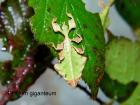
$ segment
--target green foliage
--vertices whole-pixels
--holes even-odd
[[[13,60],[0,62],[0,83],[5,86],[5,87],[4,91],[0,91],[1,95],[0,101],[0,105],[3,105],[8,101],[12,99],[16,99],[20,96],[21,96],[20,92],[25,92],[30,85],[42,74],[48,65],[50,65],[50,61],[52,60],[52,56],[50,53],[49,49],[42,45],[38,45],[38,43],[34,40],[33,35],[30,29],[29,22],[29,18],[32,14],[33,13],[31,9],[27,5],[27,1],[17,0],[16,1],[12,0],[6,0],[1,4],[0,9],[0,37],[3,41],[3,44],[6,49],[7,50],[3,52],[8,52],[12,54],[13,56]],[[13,93],[11,94],[6,92],[13,91]]]
[[[140,0],[115,0],[115,4],[117,9],[122,16],[133,28],[137,28],[140,27],[140,22],[138,21],[140,18],[140,12],[139,14],[140,10],[140,5],[139,7],[140,3]]]
[[[138,42],[133,42],[127,39],[123,38],[117,38],[119,39],[115,39],[110,42],[107,47],[106,50],[105,59],[106,57],[106,71],[112,79],[118,80],[120,82],[126,84],[132,81],[139,82],[140,82],[139,74],[140,70],[140,58],[139,60],[140,54],[140,43]]]
[[[140,54],[140,42],[136,41],[132,42],[132,41],[126,38],[121,37],[119,38],[112,36],[111,35],[111,39],[108,43],[106,47],[106,51],[105,55],[106,63],[105,61],[106,66],[105,69],[107,73],[106,75],[105,73],[104,79],[101,84],[101,88],[102,88],[106,95],[122,103],[122,105],[139,105],[138,102],[140,94],[138,92],[139,85],[137,87],[137,83],[139,84],[140,80],[139,76],[140,66],[140,58],[139,60]]]
[[[2,85],[9,84],[7,83],[11,80],[12,76],[11,74],[15,71],[11,68],[11,65],[9,61],[4,63],[0,62],[0,82]]]
[[[118,11],[125,20],[131,25],[134,30],[134,31],[136,34],[139,40],[140,40],[140,20],[139,22],[140,16],[140,12],[139,14],[140,10],[140,5],[139,7],[140,3],[140,0],[115,0],[115,4]]]
[[[120,83],[115,80],[113,80],[108,76],[109,75],[105,73],[104,78],[101,82],[101,88],[105,93],[107,96],[120,102],[122,102],[126,100],[131,96],[137,85],[137,83],[132,82],[126,85]]]
[[[31,23],[32,29],[35,35],[35,39],[42,43],[49,45],[52,43],[56,44],[60,44],[61,43],[63,39],[62,35],[59,35],[59,33],[54,33],[52,28],[51,25],[53,18],[57,17],[57,21],[60,26],[61,26],[63,21],[67,22],[68,20],[68,16],[67,18],[66,13],[71,13],[76,23],[77,29],[70,33],[69,37],[72,38],[76,37],[78,33],[79,34],[83,36],[83,40],[81,44],[84,48],[85,53],[84,54],[88,59],[88,60],[85,66],[82,77],[92,90],[92,94],[96,96],[98,88],[102,75],[103,77],[104,61],[104,46],[105,42],[104,41],[103,30],[102,28],[100,19],[98,14],[92,14],[86,11],[84,5],[81,0],[56,0],[58,1],[50,0],[29,0],[29,4],[34,10],[35,14],[31,19]]]
[[[8,61],[0,63],[0,80],[3,85],[8,85],[6,90],[5,88],[4,94],[0,100],[0,104],[4,105],[8,100],[14,99],[19,97],[20,95],[19,91],[24,92],[28,87],[31,84],[39,77],[41,73],[43,73],[47,66],[49,66],[53,68],[51,64],[52,56],[47,47],[51,49],[54,56],[57,55],[58,57],[58,62],[53,66],[56,70],[71,86],[75,87],[81,78],[86,82],[91,90],[91,94],[93,98],[96,98],[100,82],[101,83],[101,87],[107,96],[120,102],[124,105],[138,105],[140,97],[140,85],[139,87],[140,80],[139,76],[140,66],[140,42],[137,41],[133,42],[125,38],[118,38],[114,37],[112,33],[108,30],[107,31],[109,35],[109,41],[107,44],[106,51],[105,53],[105,48],[104,31],[108,27],[109,21],[108,14],[114,0],[110,0],[108,4],[103,6],[101,14],[93,14],[85,10],[85,6],[81,0],[28,0],[28,4],[32,7],[34,11],[34,16],[32,10],[26,5],[27,1],[17,0],[6,0],[1,3],[0,12],[0,38],[3,39],[4,46],[13,56],[13,60]],[[133,0],[116,0],[115,3],[118,10],[121,14],[139,35],[140,31],[140,23],[135,21],[140,19],[139,10],[138,4],[140,4],[139,0],[131,1]],[[7,92],[11,89],[13,89],[15,93],[11,95]],[[104,76],[104,68],[106,72]],[[12,88],[16,86],[18,89]],[[25,75],[22,74],[26,71]],[[104,52],[105,54],[105,60],[104,57]],[[33,16],[30,18],[31,14]],[[30,27],[31,25],[32,33]]]
[[[121,105],[139,105],[140,103],[140,85],[138,85],[133,93],[128,100],[122,103]]]
[[[104,28],[104,32],[106,29],[106,27],[107,29],[110,23],[110,20],[108,16],[109,12],[109,11],[111,7],[114,2],[114,0],[109,0],[109,3],[108,4],[102,3],[104,4],[100,3],[100,2],[104,2],[102,0],[100,1],[99,2],[100,5],[103,10],[102,11],[100,14],[100,16],[103,28]]]

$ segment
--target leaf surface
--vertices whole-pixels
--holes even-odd
[[[140,15],[139,10],[140,12],[140,5],[139,7],[140,3],[140,0],[115,0],[115,5],[117,9],[120,14],[126,21],[127,22],[128,22],[130,26],[131,24],[132,29],[133,28],[136,35],[139,41],[140,39],[140,23],[139,18],[140,20]]]
[[[125,85],[118,82],[119,81],[113,80],[105,73],[104,78],[101,82],[101,88],[103,91],[107,96],[120,102],[124,102],[125,101],[131,96],[137,85],[137,83],[132,82],[128,84]]]
[[[140,43],[138,42],[133,42],[127,39],[123,38],[117,38],[119,39],[115,39],[110,42],[107,47],[105,56],[106,58],[106,70],[109,75],[112,79],[118,80],[120,82],[124,84],[126,84],[132,81],[139,82],[140,82],[139,73],[140,75]]]
[[[121,104],[122,105],[140,105],[140,85],[138,85],[133,93],[129,99]]]
[[[57,17],[57,21],[60,26],[62,25],[62,22],[67,22],[68,20],[66,13],[71,13],[75,21],[77,26],[76,30],[70,33],[69,37],[72,38],[76,37],[77,35],[76,33],[80,34],[83,38],[83,42],[79,45],[83,45],[84,49],[84,54],[88,59],[84,69],[82,77],[89,86],[91,89],[93,95],[97,94],[99,84],[101,79],[103,75],[104,63],[104,47],[105,41],[104,43],[103,29],[101,23],[101,21],[98,14],[92,14],[88,12],[85,10],[85,6],[82,2],[81,0],[56,0],[58,1],[50,0],[29,0],[29,4],[34,10],[35,14],[31,19],[30,23],[33,31],[35,35],[35,39],[39,41],[40,43],[44,43],[51,47],[50,43],[59,44],[64,40],[63,36],[58,34],[54,33],[52,28],[51,25],[53,18]]]

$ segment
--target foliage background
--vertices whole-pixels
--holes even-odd
[[[89,98],[86,94],[78,89],[73,90],[73,89],[68,86],[67,85],[58,75],[50,70],[47,70],[35,83],[29,90],[30,91],[41,91],[45,90],[52,91],[56,91],[58,95],[51,97],[48,96],[47,98],[42,96],[38,97],[32,97],[24,96],[14,102],[9,102],[8,105],[16,105],[14,104],[21,105],[67,105],[95,105],[99,103],[94,102],[91,100]],[[112,7],[110,13],[111,20],[111,24],[109,28],[114,34],[119,35],[127,35],[126,37],[133,39],[134,39],[133,34],[130,27],[129,27],[127,23],[123,21],[123,19],[119,16],[114,7]],[[97,5],[97,1],[99,0],[84,0],[85,4],[86,2],[86,7],[88,11],[95,12],[100,12],[100,10],[98,6]],[[104,101],[108,101],[110,100],[106,97],[104,95],[100,90],[97,97],[101,97]],[[0,53],[0,60],[9,58],[10,55],[4,54],[5,55],[4,57],[2,53]],[[80,82],[83,84],[84,84],[82,81]],[[108,1],[106,0],[105,0],[106,2]],[[1,86],[0,89],[2,88]],[[47,80],[46,78],[47,76]],[[50,81],[51,79],[51,83]],[[76,93],[78,94],[75,94]]]
[[[47,70],[36,82],[29,90],[30,91],[38,91],[49,90],[56,91],[57,93],[57,95],[53,97],[47,97],[47,98],[42,96],[38,97],[33,97],[23,96],[23,97],[19,99],[14,102],[9,102],[8,105],[16,105],[14,104],[23,105],[96,105],[97,103],[90,100],[88,96],[84,93],[82,92],[78,89],[74,90],[69,87],[58,75],[50,70]],[[133,39],[134,39],[133,34],[130,28],[127,23],[122,20],[122,19],[115,10],[114,6],[113,8],[112,6],[110,13],[111,20],[111,24],[109,28],[110,28],[112,32],[116,35],[127,35],[126,37]],[[87,10],[91,11],[92,12],[99,12],[100,10],[97,5],[97,1],[99,0],[84,0],[85,3],[86,1],[86,6]],[[100,96],[103,100],[108,101],[110,100],[105,97],[104,96],[101,91],[100,91],[98,95],[99,98]],[[1,52],[0,54],[0,59],[6,59],[7,55],[3,56]],[[45,77],[47,77],[47,81],[46,79]],[[78,92],[77,93],[77,94],[74,93]],[[107,1],[109,0],[104,0]],[[1,86],[0,89],[2,88]],[[66,96],[67,93],[67,98]]]

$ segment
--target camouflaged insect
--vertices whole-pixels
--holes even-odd
[[[65,23],[65,21],[62,25],[62,29],[56,22],[57,20],[55,17],[52,21],[52,25],[53,29],[55,32],[60,32],[63,36],[64,34],[64,41],[60,44],[58,44],[56,48],[53,44],[53,46],[57,51],[61,51],[59,53],[59,61],[58,63],[54,65],[54,67],[59,74],[67,81],[67,83],[73,87],[77,87],[76,86],[78,82],[81,77],[82,73],[82,71],[84,68],[87,58],[84,56],[83,55],[84,51],[80,48],[76,48],[76,47],[72,45],[72,42],[79,43],[82,41],[82,38],[79,34],[76,38],[70,39],[68,35],[71,30],[76,28],[76,25],[74,20],[71,14],[69,13],[67,13],[67,16],[71,19],[68,22],[68,27]]]

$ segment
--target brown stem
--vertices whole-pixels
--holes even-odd
[[[18,93],[16,92],[20,93],[20,89],[19,87],[24,80],[26,75],[29,73],[32,73],[33,71],[34,64],[33,59],[33,57],[31,56],[29,56],[25,58],[24,65],[21,65],[23,66],[17,68],[16,71],[15,75],[14,75],[13,79],[6,88],[5,90],[0,92],[0,105],[4,105],[10,100],[11,100],[12,97],[14,93]]]

